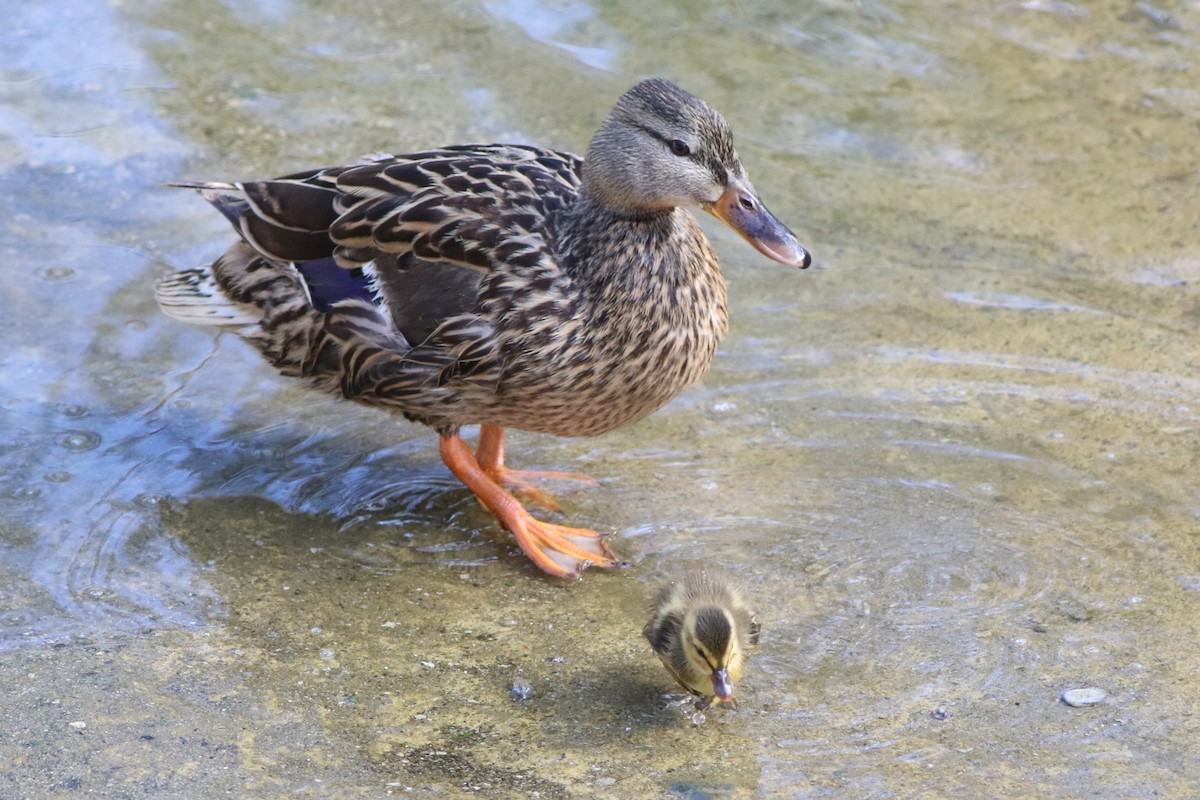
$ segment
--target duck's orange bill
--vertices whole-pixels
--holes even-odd
[[[811,255],[798,241],[792,232],[765,207],[749,182],[731,178],[726,188],[715,202],[703,205],[704,209],[723,221],[744,238],[761,253],[775,261],[791,266],[806,268],[811,264]]]

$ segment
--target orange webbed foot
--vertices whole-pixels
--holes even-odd
[[[504,463],[504,428],[492,425],[482,425],[475,455],[479,467],[495,482],[506,487],[512,492],[551,511],[560,512],[561,506],[552,494],[533,484],[533,480],[567,480],[585,483],[591,486],[599,486],[599,481],[585,474],[569,472],[509,469]]]
[[[538,520],[481,465],[477,457],[457,435],[443,435],[440,439],[440,453],[448,468],[473,492],[483,505],[497,517],[502,525],[513,534],[519,546],[538,567],[549,574],[563,578],[578,578],[588,566],[615,568],[619,563],[605,540],[605,535],[592,530],[572,528]],[[502,466],[502,438],[499,461]]]

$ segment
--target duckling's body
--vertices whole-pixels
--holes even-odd
[[[372,156],[355,165],[316,170],[261,182],[192,184],[233,223],[241,239],[210,267],[180,273],[161,282],[155,294],[165,312],[186,321],[234,328],[284,374],[302,376],[345,398],[390,410],[438,430],[443,461],[501,521],[535,563],[550,574],[574,578],[586,565],[613,566],[618,563],[599,533],[544,523],[532,517],[504,486],[527,489],[520,474],[504,467],[504,427],[573,436],[598,434],[645,417],[705,374],[727,325],[726,291],[716,258],[687,204],[710,210],[773,260],[805,268],[810,258],[791,233],[761,205],[738,159],[725,120],[706,104],[668,81],[653,78],[628,90],[593,138],[586,161],[568,153],[519,145],[465,145],[400,156]],[[458,436],[462,425],[481,424],[480,444],[473,453]]]
[[[699,698],[697,708],[703,710],[715,701],[737,705],[733,698],[734,687],[741,680],[750,652],[758,645],[760,625],[738,590],[722,571],[708,569],[689,573],[661,590],[653,603],[651,616],[642,633],[668,670],[682,687]]]

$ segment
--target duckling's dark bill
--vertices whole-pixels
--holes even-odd
[[[733,686],[728,673],[726,669],[713,670],[712,677],[712,683],[715,696],[723,701],[727,701],[731,699],[733,694]]]
[[[765,207],[750,184],[733,179],[714,203],[706,204],[704,208],[731,227],[760,252],[775,261],[804,269],[811,265],[811,255],[798,241],[792,232]]]

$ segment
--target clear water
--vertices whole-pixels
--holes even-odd
[[[1195,647],[1200,615],[1200,242],[1197,238],[1200,10],[1194,3],[620,3],[162,2],[9,3],[0,54],[0,700],[8,715],[3,795],[28,797],[68,790],[113,796],[794,797],[1194,797],[1200,781],[1200,658]],[[267,176],[373,153],[465,141],[533,141],[578,151],[621,90],[650,73],[675,78],[725,112],[756,187],[818,257],[807,274],[771,265],[707,219],[731,284],[733,328],[707,381],[646,422],[591,441],[513,434],[509,459],[516,465],[583,471],[602,479],[599,489],[561,487],[568,520],[613,531],[632,568],[563,587],[535,575],[438,461],[431,432],[319,396],[274,374],[237,339],[163,319],[150,298],[156,276],[215,257],[229,240],[224,222],[192,194],[163,188],[169,180]],[[682,569],[717,561],[742,582],[764,621],[763,641],[740,688],[740,712],[710,711],[697,726],[638,635],[653,588]],[[1105,703],[1074,709],[1058,701],[1065,688],[1102,687]]]

